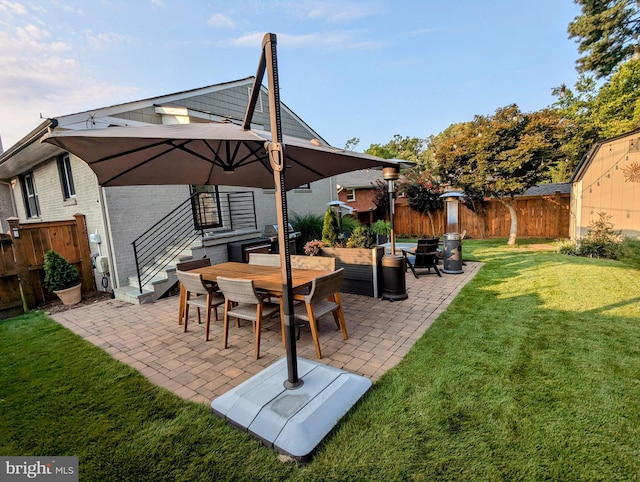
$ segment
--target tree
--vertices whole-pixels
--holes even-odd
[[[373,202],[376,206],[376,216],[381,218],[385,218],[388,216],[390,208],[390,201],[389,197],[388,184],[384,181],[379,179],[372,183],[373,191]]]
[[[569,25],[568,30],[570,38],[576,38],[579,52],[586,54],[577,60],[577,70],[582,73],[591,71],[598,78],[606,77],[622,62],[632,57],[635,51],[639,53],[638,44],[640,29],[640,7],[637,0],[574,0],[581,8],[581,15],[577,16]]]
[[[617,67],[609,79],[597,91],[595,82],[591,77],[581,76],[573,90],[563,86],[552,89],[558,100],[553,106],[560,112],[567,132],[567,141],[560,147],[567,158],[570,167],[575,167],[582,156],[593,143],[599,140],[620,135],[640,127],[640,60],[631,60]]]
[[[428,143],[426,139],[414,137],[403,137],[399,134],[395,134],[393,139],[386,144],[372,144],[365,151],[365,153],[386,159],[400,159],[408,161],[413,161],[426,167],[431,166],[430,154],[428,150]]]
[[[528,114],[522,113],[515,104],[498,109],[494,116],[476,116],[474,121],[452,125],[433,141],[440,174],[443,180],[454,186],[462,187],[467,195],[493,196],[508,209],[511,219],[511,226],[508,244],[515,244],[517,233],[517,214],[513,206],[514,198],[529,188],[549,179],[549,168],[564,158],[560,148],[567,136],[559,112],[551,108]]]
[[[405,194],[409,207],[414,210],[428,216],[430,221],[432,234],[436,236],[436,232],[433,219],[433,211],[443,208],[443,201],[440,196],[445,190],[437,178],[430,170],[423,170],[416,168],[405,170],[403,179],[399,182],[399,188],[400,192]]]
[[[329,247],[333,247],[337,245],[341,232],[339,221],[337,215],[330,206],[325,213],[323,224],[322,235],[322,242],[324,246]]]
[[[347,150],[354,151],[359,143],[360,139],[356,137],[354,137],[346,141],[345,146],[345,150]]]

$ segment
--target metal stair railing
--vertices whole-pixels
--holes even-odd
[[[257,229],[254,193],[250,191],[244,192],[227,192],[213,195],[209,192],[196,192],[132,242],[133,247],[138,285],[141,294],[143,286],[155,277],[174,261],[181,253],[197,239],[205,235],[205,230],[214,228],[220,231],[227,231],[250,228]]]

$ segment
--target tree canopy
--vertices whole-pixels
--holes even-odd
[[[400,159],[415,162],[420,165],[425,166],[431,165],[428,149],[428,144],[427,139],[414,137],[404,137],[396,133],[392,140],[385,144],[371,144],[369,148],[365,150],[365,153],[386,159]]]
[[[560,148],[567,134],[557,110],[549,109],[531,113],[522,113],[517,105],[513,104],[497,110],[493,116],[476,116],[474,121],[453,125],[432,140],[438,164],[439,172],[445,182],[464,189],[465,193],[478,196],[494,196],[510,210],[512,222],[509,244],[515,243],[517,227],[517,216],[512,206],[513,198],[529,188],[550,179],[549,168],[564,158]]]
[[[640,6],[637,0],[574,0],[581,8],[581,15],[577,16],[569,25],[568,30],[570,38],[576,38],[579,52],[585,54],[577,60],[577,68],[580,73],[591,72],[598,78],[605,77],[612,73],[617,65],[632,57],[638,45],[640,30]]]

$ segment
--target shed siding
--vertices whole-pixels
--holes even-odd
[[[586,236],[590,224],[599,218],[599,213],[605,213],[611,216],[610,220],[616,230],[621,230],[624,236],[635,237],[640,236],[640,182],[632,178],[629,174],[634,166],[640,166],[640,152],[630,149],[631,142],[637,135],[623,137],[601,145],[579,181],[573,183],[572,198],[572,206],[575,210],[572,219],[572,236],[577,237]]]

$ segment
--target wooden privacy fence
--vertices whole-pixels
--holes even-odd
[[[518,229],[517,233],[519,237],[559,238],[569,238],[570,211],[570,195],[558,193],[553,195],[516,198],[514,205],[518,220]],[[466,230],[467,236],[478,239],[501,237],[508,237],[511,223],[508,209],[496,199],[487,199],[483,206],[483,210],[477,213],[460,204],[459,219],[459,227],[460,231]],[[432,229],[429,217],[412,210],[407,204],[397,204],[394,217],[395,232],[399,235],[418,236],[441,236],[445,229],[445,219],[443,209],[433,213],[434,230]]]
[[[0,235],[0,318],[14,316],[22,312],[23,308],[32,309],[46,302],[57,298],[44,287],[44,256],[49,249],[53,249],[77,268],[81,276],[83,293],[95,291],[95,280],[93,274],[91,256],[84,214],[75,214],[73,220],[38,223],[20,224],[17,218],[9,218],[10,235]]]

